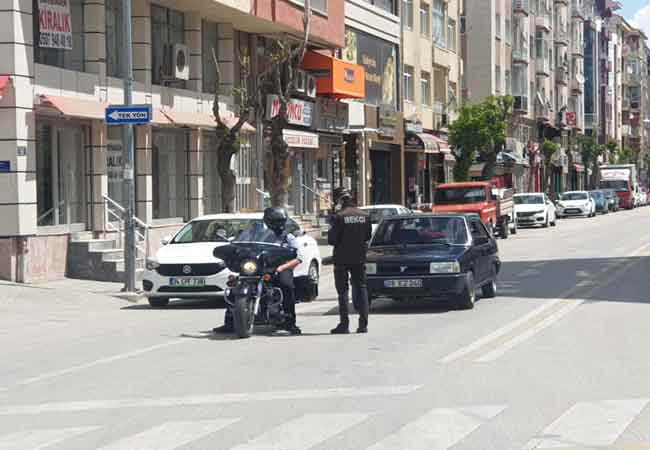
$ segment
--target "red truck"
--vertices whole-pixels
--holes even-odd
[[[481,218],[491,232],[497,231],[501,238],[507,238],[511,225],[515,225],[514,220],[512,190],[508,189],[504,195],[496,195],[494,187],[488,182],[459,182],[437,185],[434,194],[434,203],[430,205],[425,205],[420,209],[427,211],[446,213],[478,213]]]

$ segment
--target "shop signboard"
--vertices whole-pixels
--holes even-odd
[[[11,164],[9,160],[0,160],[0,173],[7,173],[11,171]]]
[[[123,148],[121,140],[109,140],[107,143],[107,167],[108,193],[109,197],[121,204],[122,201],[123,179]]]
[[[394,137],[396,133],[397,119],[397,112],[395,107],[391,105],[385,104],[381,104],[378,109],[378,122],[379,134],[383,136],[390,137]]]
[[[70,9],[70,0],[38,0],[39,30],[39,47],[72,50],[73,46]]]
[[[286,142],[289,147],[306,148],[313,148],[317,149],[319,146],[319,138],[318,134],[305,132],[294,130],[284,129],[283,132],[284,141]]]
[[[310,127],[312,126],[313,120],[314,103],[298,99],[291,98],[287,106],[287,118],[289,124]],[[279,97],[274,94],[267,95],[266,119],[269,120],[276,116],[279,112],[281,104]]]
[[[385,104],[397,106],[397,48],[394,44],[353,29],[347,28],[345,32],[345,46],[342,52],[342,60],[363,66],[365,70],[365,103],[375,105]]]
[[[316,105],[316,117],[315,121],[316,125],[316,129],[321,130],[339,132],[347,128],[348,128],[348,103],[336,101],[331,99],[323,98],[318,98]]]
[[[418,120],[414,121],[409,121],[405,122],[405,128],[407,132],[414,133],[422,133],[423,129],[422,122]]]

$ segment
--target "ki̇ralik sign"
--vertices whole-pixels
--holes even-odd
[[[71,50],[73,46],[70,9],[70,0],[38,0],[39,30],[39,47]]]
[[[287,118],[289,124],[310,127],[313,122],[314,103],[291,98],[287,106]],[[272,94],[267,96],[266,118],[269,120],[276,116],[279,112],[280,108],[280,101],[278,95]]]

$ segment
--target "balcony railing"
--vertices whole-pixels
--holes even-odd
[[[585,127],[588,129],[593,129],[598,127],[598,114],[594,113],[585,113],[584,116]]]
[[[514,63],[529,63],[530,55],[528,47],[522,46],[517,46],[512,49],[512,58]]]
[[[551,110],[548,105],[544,104],[540,104],[540,102],[536,100],[535,105],[535,116],[538,121],[548,121],[550,120],[552,115]]]
[[[535,17],[536,28],[540,28],[550,32],[551,29],[551,18],[550,14],[544,13],[543,13]]]
[[[577,0],[573,0],[571,6],[571,11],[572,17],[584,18],[584,8],[582,4],[582,1]]]
[[[624,82],[628,84],[640,84],[642,81],[642,77],[640,73],[638,73],[634,72],[630,73],[626,71],[625,74],[624,78]]]
[[[566,29],[562,29],[558,27],[556,27],[554,33],[554,39],[557,44],[562,44],[560,45],[568,46],[570,41],[568,32]]]
[[[527,15],[530,14],[530,9],[529,0],[513,0],[513,12],[516,13],[522,13]]]
[[[569,84],[569,72],[567,68],[563,67],[557,67],[555,71],[556,81],[556,83],[560,84],[565,85],[565,86]]]
[[[550,59],[539,58],[537,59],[536,60],[536,70],[537,74],[546,75],[546,76],[550,76]]]
[[[583,93],[584,87],[584,78],[580,75],[576,75],[572,77],[571,78],[570,84],[572,92],[579,93],[579,94]]]

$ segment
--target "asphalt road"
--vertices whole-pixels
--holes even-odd
[[[161,311],[113,297],[116,285],[66,280],[34,286],[0,285],[0,449],[81,449],[340,450],[501,450],[563,448],[650,449],[650,293],[650,207],[589,219],[562,219],[556,228],[521,230],[519,234],[499,243],[503,266],[496,299],[479,300],[473,311],[455,311],[445,304],[397,304],[382,300],[373,305],[369,335],[330,336],[329,331],[337,322],[331,274],[323,273],[321,301],[298,306],[302,337],[262,333],[244,341],[208,333],[222,318],[223,311],[208,302],[181,302]]]

